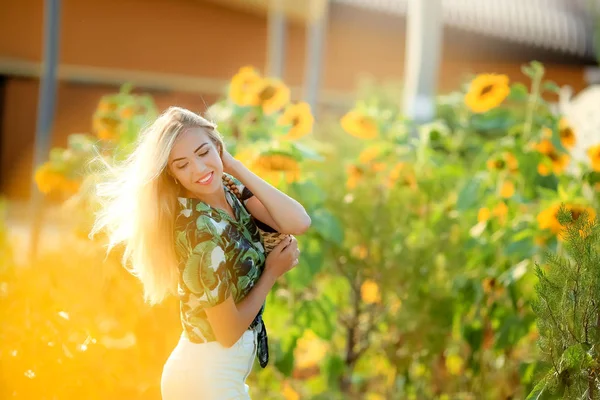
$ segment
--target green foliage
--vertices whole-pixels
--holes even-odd
[[[538,399],[543,394],[561,396],[565,398],[590,399],[600,398],[598,370],[598,346],[600,342],[600,307],[598,303],[598,294],[600,290],[600,276],[599,227],[596,219],[591,217],[585,212],[574,219],[573,213],[562,204],[557,215],[564,230],[564,254],[556,253],[547,253],[544,266],[536,265],[536,274],[539,281],[536,286],[538,298],[531,304],[538,318],[537,323],[540,334],[539,346],[545,359],[551,366],[528,398]]]
[[[531,303],[536,297],[534,264],[544,249],[556,252],[569,244],[560,240],[556,201],[566,203],[571,210],[596,209],[598,175],[585,164],[570,172],[560,161],[570,154],[560,135],[560,115],[554,114],[543,96],[557,89],[552,82],[544,81],[542,64],[534,63],[523,68],[532,84],[501,83],[496,105],[483,111],[481,99],[466,103],[472,84],[438,99],[438,119],[417,128],[404,119],[391,92],[378,87],[364,87],[355,107],[342,117],[325,114],[311,136],[312,118],[305,105],[285,104],[285,87],[277,83],[283,101],[275,111],[256,101],[231,93],[209,109],[232,154],[252,170],[302,203],[313,220],[311,229],[299,238],[302,255],[299,265],[281,279],[268,297],[265,315],[273,363],[265,370],[255,369],[249,383],[254,397],[268,399],[294,398],[449,399],[546,397],[559,385],[549,374],[538,381],[552,363],[538,360],[537,331]],[[148,309],[141,304],[141,287],[111,260],[100,261],[101,240],[47,255],[43,268],[29,269],[9,284],[9,329],[0,330],[4,344],[19,336],[19,348],[35,348],[44,354],[44,365],[36,364],[36,376],[48,376],[60,382],[49,396],[158,398],[158,374],[180,331],[174,302],[165,308]],[[140,118],[130,120],[132,110],[151,110],[150,98],[133,96],[126,87],[118,94],[102,99],[93,120],[98,122],[96,136],[73,136],[68,150],[55,149],[51,157],[56,166],[69,154],[86,148],[88,138],[103,150],[108,160],[120,159],[131,150]],[[594,347],[580,340],[553,347],[557,369],[574,381],[570,371],[594,368]],[[93,168],[87,169],[76,193],[65,204],[85,237],[93,210]],[[65,359],[38,343],[39,326],[50,320],[51,342],[74,355],[67,382],[47,371],[66,373],[60,365]],[[110,349],[100,327],[107,318],[124,338],[132,331],[139,342],[131,349]],[[28,351],[13,371],[18,398],[40,397],[23,377],[34,362]],[[95,382],[73,371],[77,364],[100,365]],[[44,175],[53,184],[62,180],[83,164],[79,161],[60,171]],[[47,286],[60,288],[21,303],[25,292],[45,293]],[[563,296],[548,297],[554,306],[566,306],[570,291]],[[111,279],[96,280],[96,271],[111,271]],[[562,328],[581,334],[581,329],[563,322]],[[550,324],[541,336],[556,335]],[[60,310],[69,314],[70,325],[65,325]],[[84,343],[88,346],[85,352],[70,350]],[[117,382],[114,376],[135,376]],[[67,393],[68,381],[78,381]],[[2,355],[14,350],[4,345]],[[142,109],[126,105],[145,103]],[[266,82],[255,76],[261,89]],[[578,325],[586,318],[578,313]],[[299,120],[303,130],[294,130]]]

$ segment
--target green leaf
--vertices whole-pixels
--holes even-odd
[[[549,91],[553,93],[558,93],[560,92],[560,88],[555,82],[551,81],[545,81],[543,85],[543,90]]]
[[[545,400],[553,398],[550,393],[548,389],[548,380],[550,380],[546,377],[539,382],[529,394],[525,400]]]
[[[287,377],[290,377],[292,373],[294,364],[294,350],[296,346],[298,340],[300,336],[297,334],[293,336],[288,344],[287,349],[283,351],[283,356],[277,359],[275,363],[275,367],[284,375]]]
[[[471,180],[463,187],[459,193],[457,201],[457,211],[464,211],[473,208],[478,202],[478,193],[480,189],[481,184],[479,180]]]
[[[344,238],[344,232],[341,224],[335,216],[325,209],[320,209],[311,214],[312,225],[311,223],[312,228],[322,236],[322,238],[338,245],[342,245]]]
[[[528,323],[523,319],[515,315],[509,315],[501,321],[500,328],[498,332],[498,336],[494,346],[497,349],[503,349],[512,347],[524,336],[528,333]]]
[[[480,349],[483,342],[483,336],[484,332],[480,321],[476,321],[469,325],[465,325],[463,328],[463,335],[464,339],[468,342],[472,350],[472,351],[476,351]]]
[[[533,80],[535,79],[539,79],[545,72],[545,70],[543,66],[540,62],[536,61],[532,61],[529,65],[524,65],[522,68],[522,72],[526,75]]]
[[[327,357],[324,363],[324,368],[328,385],[331,387],[337,387],[339,384],[339,379],[343,374],[345,369],[345,365],[344,361],[340,356],[336,354],[332,354],[331,356]]]
[[[599,182],[600,182],[600,172],[593,171],[587,172],[589,173],[584,174],[583,179],[589,183],[591,185],[593,185]]]
[[[326,198],[326,193],[315,182],[311,181],[304,181],[302,182],[296,182],[292,183],[291,188],[294,192],[296,198],[308,209],[316,209],[321,207]]]
[[[528,91],[527,87],[521,83],[516,83],[511,86],[511,88],[509,96],[509,100],[516,101],[523,101],[527,99],[529,94]]]
[[[578,371],[583,370],[589,367],[593,360],[584,347],[584,344],[578,343],[566,349],[563,353],[560,360],[558,368],[560,372],[567,370],[574,369]]]
[[[334,331],[334,326],[330,319],[335,315],[333,307],[329,307],[327,304],[323,304],[321,299],[304,302],[306,303],[296,310],[294,318],[295,323],[302,327],[309,328],[318,336],[328,341],[331,339]]]
[[[300,155],[302,159],[307,159],[312,160],[323,161],[324,157],[319,154],[318,152],[307,146],[300,143],[294,142],[292,142],[292,147],[296,153]]]
[[[514,241],[508,244],[504,250],[504,254],[508,257],[515,257],[520,259],[525,258],[532,256],[535,252],[535,246],[533,246],[533,241],[531,237],[527,237],[520,240]]]

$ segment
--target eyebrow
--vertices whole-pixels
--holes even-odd
[[[206,142],[197,147],[194,151],[194,153],[197,153],[200,149],[206,145],[208,145],[208,142]],[[183,160],[187,157],[179,157],[181,158],[177,158],[171,161],[171,163],[177,162],[178,161]]]

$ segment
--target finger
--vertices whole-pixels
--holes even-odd
[[[293,255],[295,254],[298,248],[297,245],[298,244],[293,242],[287,246],[284,250],[287,253]]]
[[[283,251],[289,245],[291,241],[289,237],[286,237],[271,251],[273,252],[277,252],[279,253]]]

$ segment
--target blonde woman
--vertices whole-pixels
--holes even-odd
[[[126,162],[117,169],[111,168],[111,179],[98,185],[98,195],[102,203],[92,234],[101,230],[109,234],[109,249],[119,244],[124,246],[124,260],[143,284],[146,301],[155,305],[172,293],[180,298],[180,314],[183,331],[178,343],[166,362],[162,371],[161,389],[163,400],[228,399],[250,399],[245,381],[251,370],[256,356],[264,369],[268,360],[267,336],[262,317],[263,304],[276,279],[297,265],[300,252],[293,236],[285,240],[266,256],[257,226],[271,227],[279,232],[300,235],[310,227],[310,219],[302,205],[267,183],[236,160],[226,151],[214,124],[186,109],[171,107],[141,134],[136,148]],[[224,173],[232,178],[242,196],[240,201],[221,180]]]

